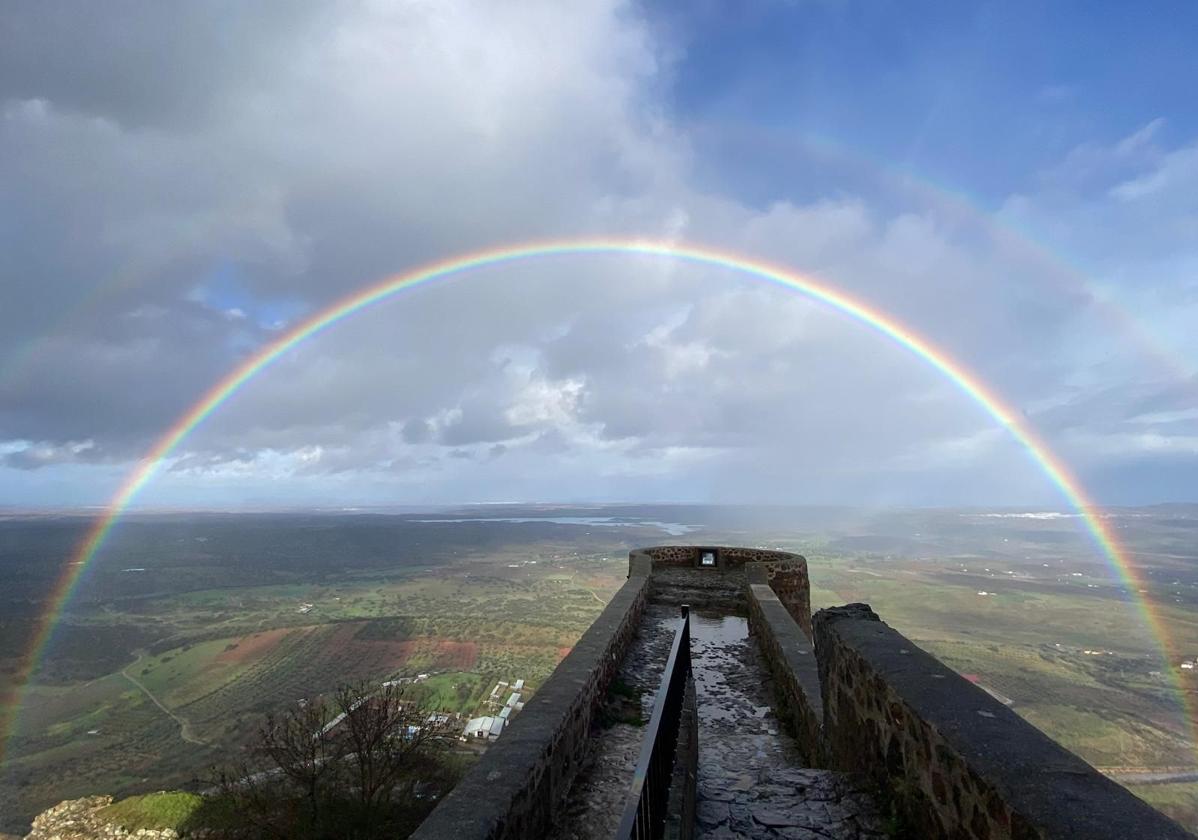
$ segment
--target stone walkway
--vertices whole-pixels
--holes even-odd
[[[699,712],[699,757],[696,837],[711,840],[743,838],[785,838],[789,840],[875,840],[886,836],[874,802],[841,773],[805,768],[793,741],[781,728],[772,710],[773,686],[755,645],[749,638],[746,618],[692,609],[691,649]],[[644,726],[618,723],[595,729],[594,742],[550,837],[566,840],[611,840],[618,825],[645,731]],[[617,679],[640,695],[640,716],[648,721],[679,617],[675,603],[649,605]]]
[[[564,840],[611,840],[618,826],[632,780],[645,729],[628,723],[615,723],[595,730],[592,747],[571,789],[568,800],[550,836]],[[676,606],[649,604],[642,619],[638,633],[621,666],[617,679],[634,692],[640,692],[640,714],[646,724],[651,715],[655,698],[680,616]],[[635,708],[635,700],[627,704]]]
[[[696,612],[692,614],[692,664],[695,676],[699,716],[698,796],[696,837],[717,840],[737,838],[787,838],[791,840],[860,840],[885,837],[882,821],[871,798],[837,771],[805,769],[792,739],[781,728],[771,708],[773,687],[756,647],[748,638],[747,621],[743,617]]]

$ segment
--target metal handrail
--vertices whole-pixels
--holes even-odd
[[[616,836],[620,840],[658,840],[663,835],[687,680],[691,671],[689,606],[682,605],[682,622],[675,636],[637,762],[632,783]]]

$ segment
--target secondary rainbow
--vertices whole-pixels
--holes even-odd
[[[953,221],[980,226],[993,241],[1034,259],[1049,272],[1049,282],[1067,294],[1081,299],[1098,314],[1118,337],[1139,348],[1140,354],[1153,360],[1183,387],[1192,388],[1196,371],[1193,359],[1166,342],[1159,329],[1118,302],[1086,273],[1076,258],[1049,242],[1036,231],[988,207],[985,199],[887,158],[879,156],[860,145],[828,135],[786,128],[700,122],[691,124],[692,128],[719,138],[751,143],[770,154],[793,154],[794,146],[832,163],[869,168],[878,181],[904,193],[912,191],[947,215]]]
[[[1064,497],[1081,515],[1088,531],[1130,596],[1160,648],[1177,695],[1191,747],[1197,745],[1194,714],[1170,664],[1174,653],[1163,622],[1140,592],[1144,586],[1109,525],[1083,491],[1082,486],[1020,414],[976,376],[937,347],[890,316],[815,279],[779,266],[698,245],[635,239],[575,239],[528,243],[474,252],[439,261],[388,278],[344,298],[303,321],[271,343],[257,350],[216,384],[160,437],[122,484],[101,515],[87,533],[57,581],[31,645],[17,686],[26,685],[49,643],[56,621],[84,572],[127,507],[184,439],[247,383],[290,350],[342,320],[404,290],[487,267],[541,258],[608,254],[652,256],[736,271],[801,293],[881,333],[936,369],[1010,432]],[[8,730],[15,728],[16,710],[11,713]],[[0,760],[9,737],[0,740]]]

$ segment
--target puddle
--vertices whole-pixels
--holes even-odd
[[[795,757],[795,749],[787,736],[779,731],[779,723],[773,711],[770,680],[750,635],[746,617],[693,610],[691,619],[692,663],[698,702],[701,760],[705,752],[713,758],[736,754],[744,763],[759,767],[789,764]]]
[[[749,635],[747,619],[740,616],[721,614],[708,614],[698,611],[691,611],[691,632],[692,640],[712,644],[726,644],[739,641],[746,641]]]
[[[741,702],[735,686],[729,685],[728,678],[736,663],[741,660],[748,642],[748,625],[745,617],[691,612],[692,667],[697,693],[700,725],[718,721],[732,723],[744,717],[745,704]]]

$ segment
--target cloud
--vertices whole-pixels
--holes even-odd
[[[70,14],[29,3],[4,19],[0,36],[17,46],[0,57],[0,183],[6,184],[0,245],[6,252],[0,327],[0,503],[69,498],[97,503],[162,433],[222,377],[287,326],[377,279],[433,259],[509,242],[583,234],[695,240],[797,269],[881,309],[980,373],[1088,470],[1154,436],[1191,436],[1185,420],[1144,420],[1183,410],[1185,397],[1104,342],[1094,293],[1061,283],[1060,269],[934,203],[839,189],[755,205],[696,176],[695,149],[669,98],[679,45],[662,43],[637,6],[609,0],[500,4],[456,1],[433,4],[202,4],[181,11],[126,2]],[[145,498],[170,504],[241,499],[388,501],[659,498],[684,500],[965,502],[1055,498],[982,410],[906,349],[817,302],[722,269],[642,257],[599,255],[497,265],[398,294],[289,351],[232,396],[189,437]],[[1155,273],[1175,277],[1185,256],[1192,149],[1164,145],[1165,123],[1150,123],[1113,144],[1082,143],[1029,191],[1009,198],[1002,213],[1104,256],[1108,288],[1123,292],[1120,273],[1142,270],[1148,245],[1118,246],[1114,231],[1150,240],[1171,259]],[[1141,285],[1176,306],[1177,289],[1164,280]]]
[[[15,441],[6,445],[0,453],[0,463],[7,467],[19,470],[35,470],[57,464],[87,461],[95,452],[96,448],[94,440],[74,441],[61,445],[39,442]]]
[[[1045,231],[1054,248],[1071,255],[1086,255],[1073,261],[1087,274],[1095,297],[1108,314],[1109,341],[1132,345],[1155,362],[1157,376],[1163,369],[1171,378],[1184,380],[1198,372],[1198,334],[1191,328],[1198,316],[1198,158],[1198,138],[1170,146],[1162,137],[1167,123],[1157,118],[1109,145],[1090,143],[1078,147],[1059,165],[1042,174],[1045,187],[1040,193],[1010,196],[1002,214],[1020,227]]]
[[[173,9],[141,0],[115,0],[102,8],[84,0],[60,4],[51,11],[36,3],[16,3],[8,8],[0,25],[0,37],[7,46],[0,58],[0,98],[15,100],[46,99],[77,113],[102,117],[130,127],[191,127],[202,123],[222,107],[230,90],[248,78],[259,78],[277,67],[283,52],[318,29],[349,4],[265,1],[249,7],[225,1]]]

